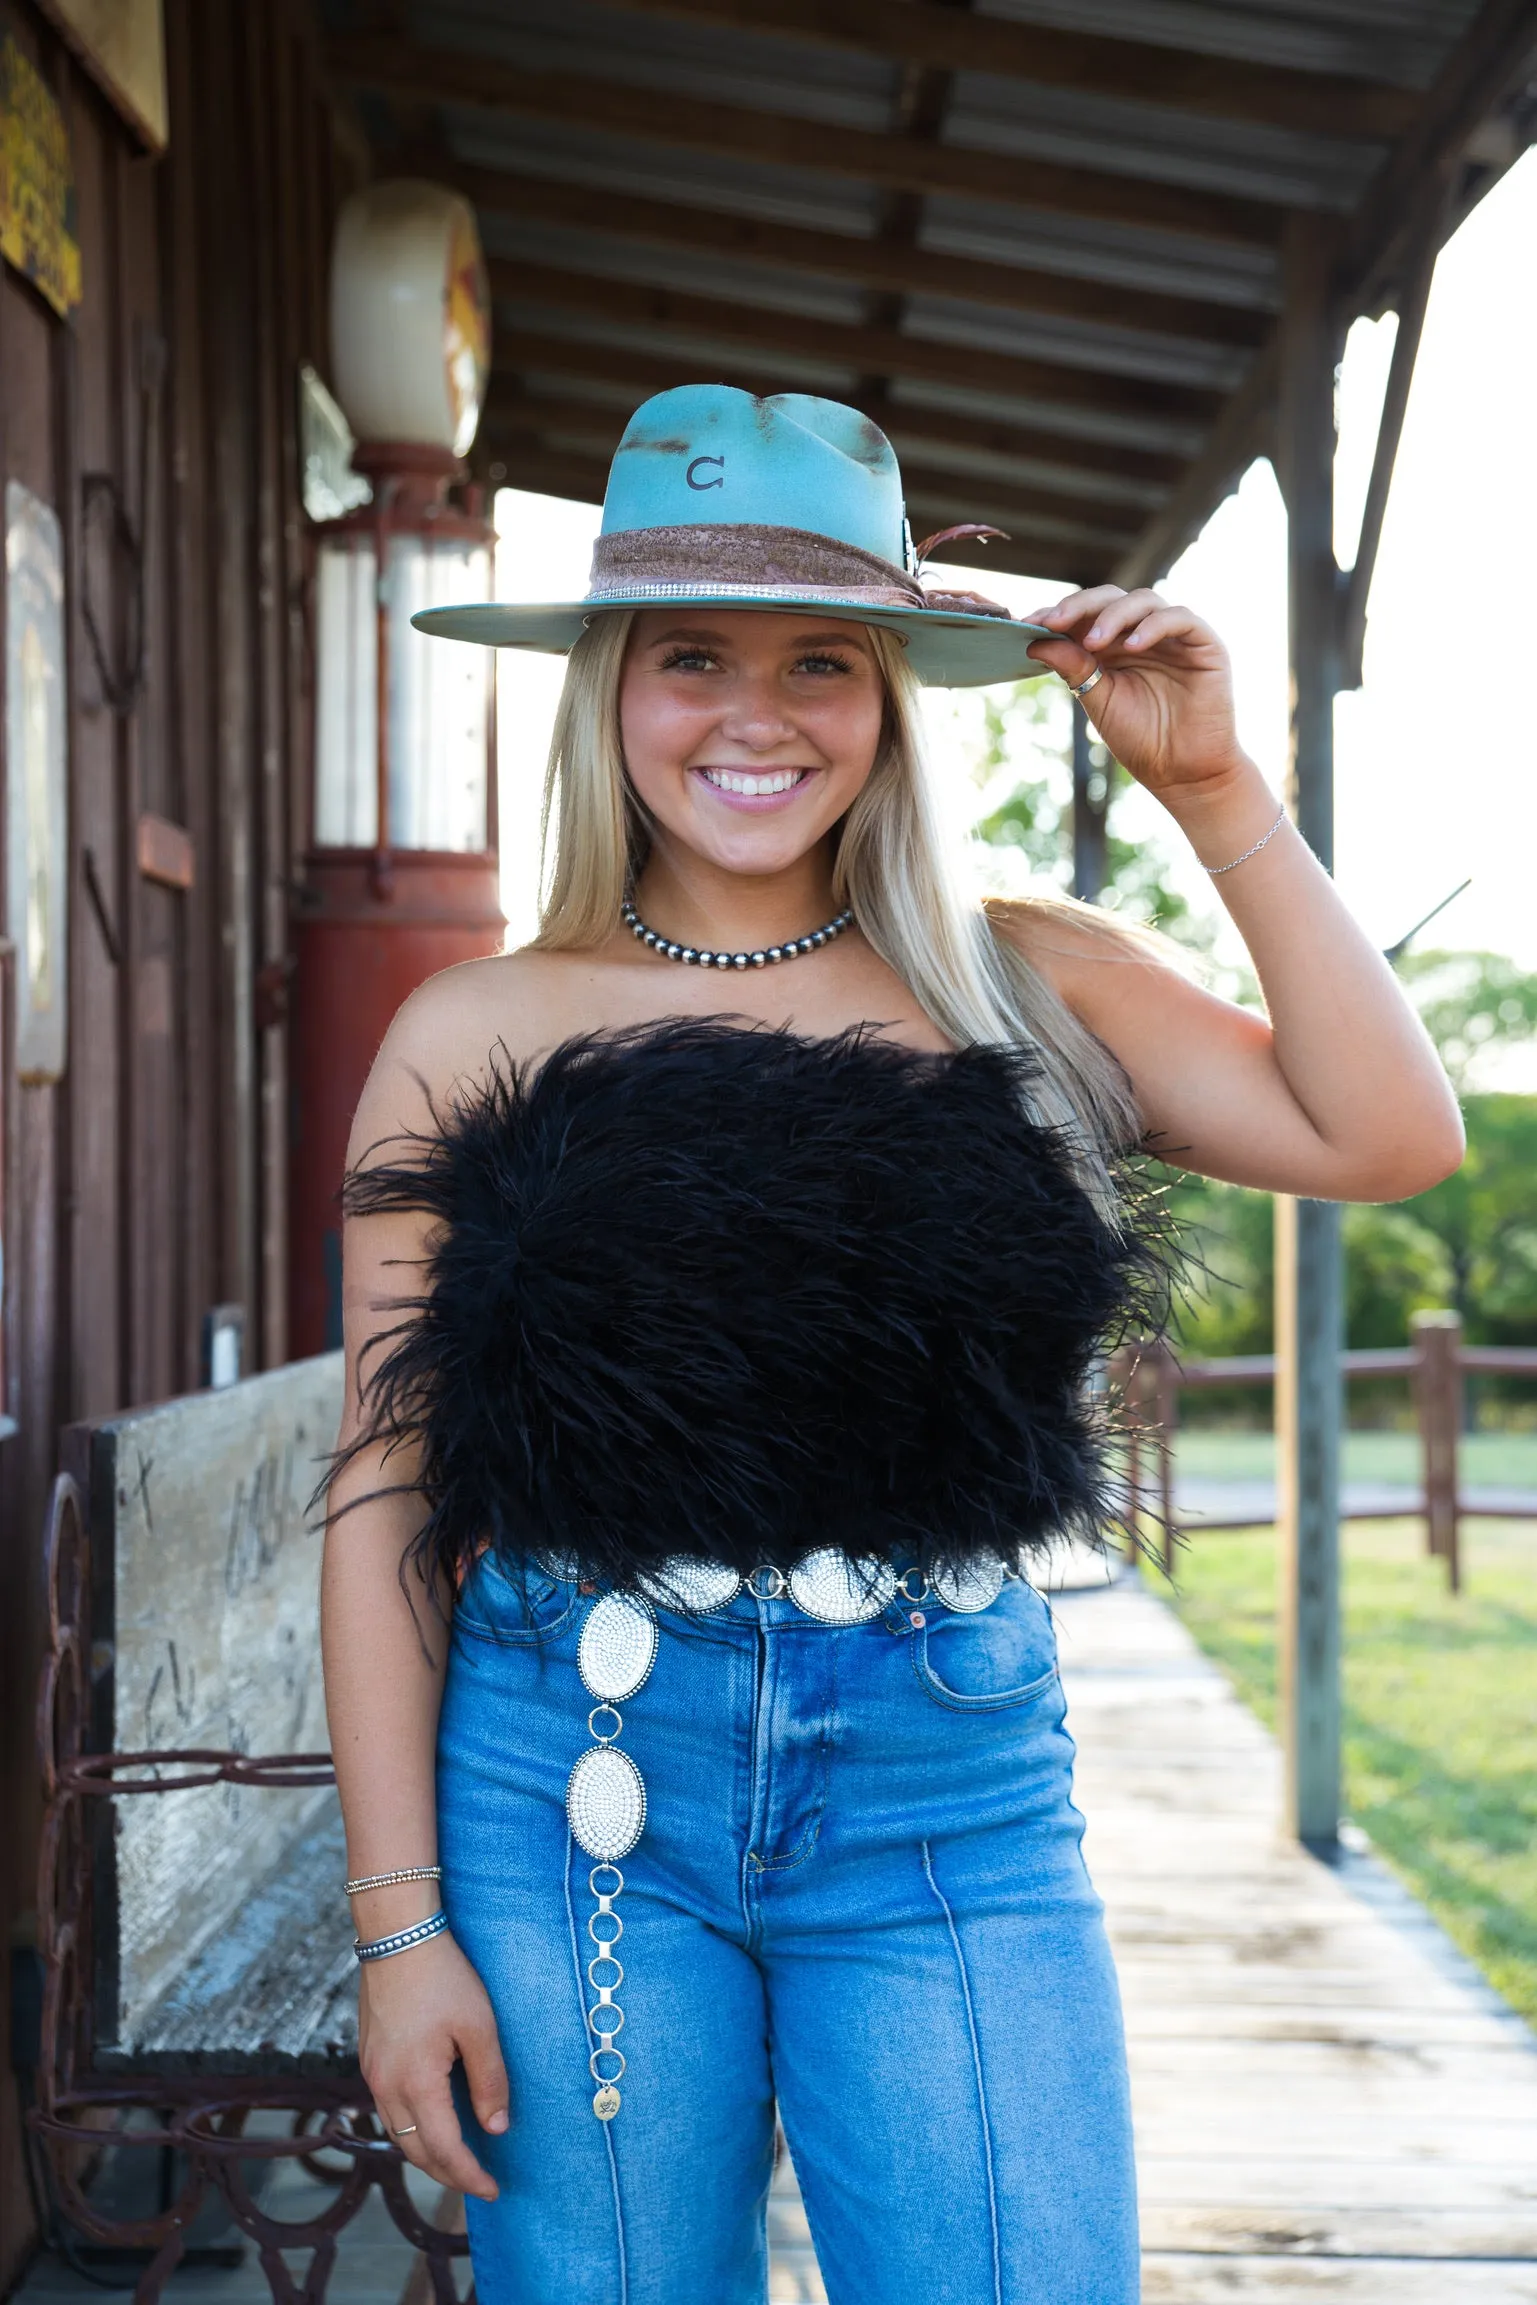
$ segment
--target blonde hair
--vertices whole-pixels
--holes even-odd
[[[1125,1071],[994,920],[987,904],[962,893],[943,832],[922,753],[917,707],[918,685],[896,635],[874,625],[866,628],[886,690],[885,722],[875,765],[841,824],[834,861],[834,898],[851,909],[868,943],[905,983],[924,1012],[954,1045],[989,1042],[1028,1047],[1039,1068],[1030,1099],[1034,1118],[1062,1133],[1097,1201],[1110,1205],[1109,1158],[1138,1140],[1142,1128]],[[622,898],[644,864],[649,844],[646,818],[624,772],[620,726],[620,677],[634,612],[617,612],[598,618],[573,648],[553,730],[544,795],[543,838],[548,877],[536,947],[568,950],[600,945],[613,931]],[[1088,913],[1060,898],[1044,901],[1052,912]],[[1091,915],[1106,937],[1121,941],[1103,914]]]

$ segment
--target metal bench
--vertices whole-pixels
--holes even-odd
[[[430,2295],[452,2305],[463,2239],[424,2218],[406,2190],[403,2157],[383,2133],[357,2066],[355,1980],[341,1826],[325,1732],[318,1635],[319,1540],[304,1507],[339,1421],[342,1357],[335,1353],[236,1384],[67,1430],[45,1547],[50,1633],[40,1696],[39,1731],[46,1802],[38,1900],[45,1997],[33,2129],[43,2143],[58,2212],[90,2242],[144,2254],[136,2297],[150,2305],[185,2251],[191,2221],[214,2194],[256,2248],[278,2305],[323,2300],[341,2232],[377,2186],[399,2231],[423,2254]],[[162,2195],[144,2214],[109,2215],[86,2173],[110,2150],[161,2154]],[[267,2214],[252,2170],[286,2157],[334,2180],[326,2213],[300,2225]],[[296,2282],[283,2251],[310,2252],[308,2275]]]

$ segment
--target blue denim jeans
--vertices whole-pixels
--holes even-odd
[[[497,2203],[467,2205],[479,2305],[757,2305],[766,2295],[765,2212],[778,2103],[831,2305],[1136,2305],[1139,2268],[1127,2084],[1117,1987],[1096,1896],[1083,1865],[1050,1610],[1030,1586],[1011,1581],[988,1611],[970,1617],[899,1601],[875,1620],[839,1629],[746,1593],[714,1617],[660,1613],[660,1651],[648,1682],[624,1707],[623,1746],[644,1774],[650,1804],[643,1838],[624,1864],[623,2109],[612,2123],[594,2118],[586,2014],[590,1861],[570,1838],[563,1804],[568,1771],[590,1740],[575,1647],[588,1599],[531,1573],[526,1595],[486,1563],[468,1581],[458,1607],[438,1748],[444,1899],[456,1936],[491,1993],[511,2081],[511,2129],[500,2139],[466,2128],[501,2189]]]

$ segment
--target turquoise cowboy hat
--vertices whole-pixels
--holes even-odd
[[[656,395],[634,412],[611,464],[588,594],[581,601],[529,605],[482,603],[420,610],[411,622],[432,636],[560,654],[568,652],[597,613],[667,604],[794,613],[818,609],[897,632],[916,676],[927,685],[971,686],[1043,676],[1048,669],[1027,654],[1032,641],[1055,636],[972,594],[925,589],[907,525],[898,460],[881,430],[859,411],[830,400],[790,392],[762,398],[725,385],[690,385]]]

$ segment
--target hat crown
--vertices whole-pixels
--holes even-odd
[[[786,393],[763,398],[724,385],[692,385],[657,394],[633,413],[612,463],[602,512],[603,535],[654,528],[742,525],[801,530],[849,544],[901,568],[908,557],[902,487],[896,456],[882,431],[858,410],[815,396]]]

